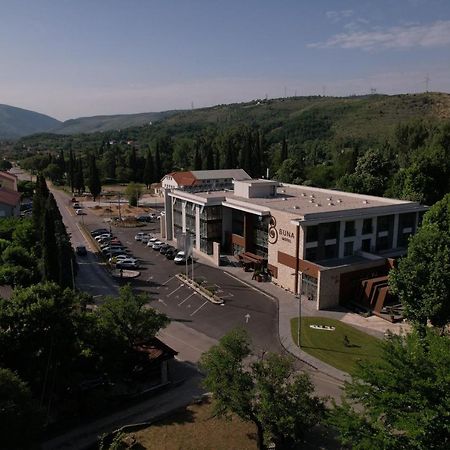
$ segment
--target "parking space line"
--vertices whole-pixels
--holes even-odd
[[[167,294],[167,297],[169,297],[180,289],[185,285],[183,284],[182,284],[173,291],[171,293]]]
[[[194,292],[192,293],[181,302],[177,305],[180,306],[186,301],[193,296],[196,295],[196,292]]]
[[[161,285],[164,286],[173,279],[176,277],[174,276],[173,276],[169,278],[166,282]]]
[[[208,300],[205,301],[205,302],[192,313],[189,315],[192,316],[196,313],[208,303]]]

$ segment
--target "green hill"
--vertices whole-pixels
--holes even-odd
[[[75,119],[71,119],[64,122],[52,131],[58,134],[71,134],[88,133],[103,132],[113,130],[119,130],[131,127],[147,125],[159,121],[176,113],[176,111],[166,111],[164,112],[154,112],[133,114],[107,115],[87,117],[83,117]]]
[[[32,111],[7,105],[0,104],[0,139],[16,139],[30,134],[49,131],[58,126],[61,122],[49,116]]]

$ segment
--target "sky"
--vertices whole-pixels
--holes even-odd
[[[431,91],[450,92],[450,0],[142,0],[0,0],[0,102],[44,113],[61,120],[83,116],[185,109],[257,99],[299,95],[357,95],[370,93],[371,89],[388,94]]]

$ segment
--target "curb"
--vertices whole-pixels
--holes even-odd
[[[195,282],[191,282],[190,280],[185,278],[182,274],[177,274],[176,277],[185,284],[191,288],[195,291],[200,295],[205,298],[212,303],[217,304],[223,304],[224,302],[223,300],[213,294],[211,295],[206,294],[203,290],[198,287]],[[217,299],[215,298],[213,297],[217,297]]]

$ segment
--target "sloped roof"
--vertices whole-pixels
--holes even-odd
[[[2,203],[11,206],[16,206],[19,204],[21,196],[18,192],[8,189],[4,187],[0,187],[0,203]]]
[[[194,185],[196,180],[191,171],[184,171],[182,172],[173,172],[169,174],[178,184],[180,186],[190,186]]]
[[[8,172],[0,171],[0,178],[3,177],[13,180],[17,180],[17,176],[13,174]]]
[[[252,178],[242,169],[221,169],[217,170],[200,170],[192,171],[193,176],[198,180],[213,179],[225,179],[230,178],[236,180],[247,180]]]

